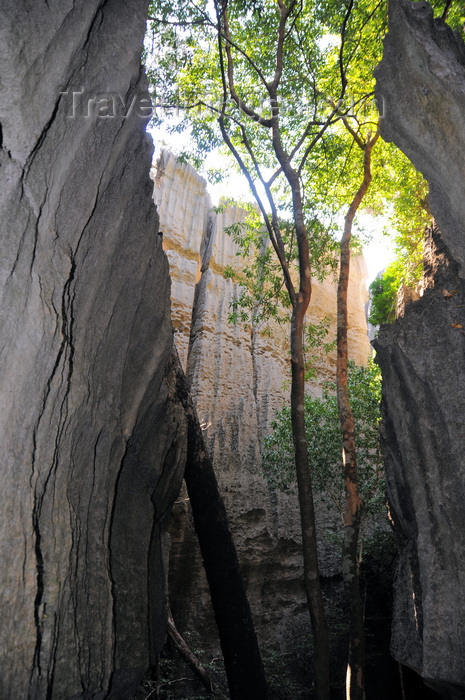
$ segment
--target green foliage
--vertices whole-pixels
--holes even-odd
[[[305,700],[308,696],[308,679],[305,677],[308,673],[308,667],[311,656],[311,650],[307,647],[302,649],[303,640],[308,641],[308,635],[302,635],[301,640],[294,640],[292,653],[290,652],[285,653],[266,647],[263,650],[263,661],[267,679],[271,693],[271,697],[279,698],[279,700]],[[299,660],[301,665],[300,674],[296,673],[296,668],[299,664]]]
[[[223,277],[240,283],[240,294],[232,301],[228,318],[230,323],[247,322],[262,326],[262,332],[267,332],[269,320],[273,320],[281,324],[289,320],[289,297],[283,282],[282,272],[264,228],[259,213],[255,207],[247,203],[240,203],[241,208],[249,213],[244,220],[231,224],[225,228],[225,232],[232,237],[237,247],[237,255],[241,258],[242,264],[239,272],[228,266],[223,270]]]
[[[308,0],[290,6],[274,103],[270,103],[269,85],[278,68],[278,43],[280,15],[277,4],[268,0],[231,0],[227,3],[186,0],[158,0],[152,4],[149,44],[154,65],[149,76],[157,102],[181,112],[172,130],[190,129],[192,148],[184,155],[198,168],[212,151],[216,153],[213,179],[221,179],[225,173],[240,169],[229,149],[235,150],[259,207],[248,205],[248,219],[229,228],[244,263],[239,275],[228,268],[224,275],[243,284],[230,309],[230,321],[263,324],[263,332],[268,332],[267,318],[279,323],[288,319],[288,291],[262,216],[266,214],[278,229],[291,278],[297,279],[298,261],[291,190],[272,142],[273,130],[260,123],[279,111],[278,125],[280,142],[299,175],[312,274],[321,279],[335,271],[342,216],[360,184],[364,144],[377,129],[378,116],[374,98],[373,69],[382,57],[382,38],[387,28],[386,8],[382,2],[367,0],[346,4]],[[400,151],[379,139],[372,153],[372,182],[362,206],[374,216],[383,215],[388,233],[395,232],[398,255],[395,263],[374,286],[375,297],[372,320],[392,320],[396,291],[402,283],[414,287],[421,273],[421,236],[428,219],[426,183]],[[229,40],[218,27],[227,11]],[[454,3],[449,13],[456,23],[459,12]],[[360,240],[366,240],[366,232],[359,230]],[[228,164],[222,170],[216,166],[223,161]]]
[[[399,282],[397,276],[389,272],[389,267],[370,284],[371,310],[368,320],[373,325],[378,325],[395,321],[396,315],[397,292],[399,288]]]
[[[202,0],[159,0],[152,5],[149,39],[153,64],[150,74],[152,88],[160,117],[172,108],[181,109],[183,124],[174,128],[192,128],[191,160],[197,165],[213,149],[226,158],[217,118],[223,111],[227,133],[257,187],[262,179],[269,182],[280,220],[289,220],[291,205],[289,189],[271,145],[271,131],[258,124],[256,117],[271,118],[273,106],[279,107],[279,128],[282,145],[299,170],[304,190],[305,216],[312,246],[322,246],[321,232],[334,233],[340,226],[334,218],[351,198],[360,168],[360,152],[341,120],[344,114],[359,135],[376,130],[377,114],[373,99],[373,69],[381,56],[386,20],[383,4],[370,0],[359,2],[355,11],[336,1],[322,3],[310,0],[290,6],[282,58],[282,74],[277,87],[276,105],[271,105],[266,83],[272,79],[277,67],[277,40],[280,17],[277,4],[269,1],[250,3],[234,0],[217,7],[221,12],[227,7],[236,93],[257,116],[249,120],[241,107],[224,88],[219,67],[227,62],[224,39],[220,50],[214,4]],[[317,270],[321,251],[316,249],[313,261]],[[268,209],[267,196],[260,194]]]
[[[290,305],[289,296],[285,286],[281,267],[275,255],[257,208],[246,202],[240,202],[239,206],[249,213],[244,220],[227,226],[224,231],[232,237],[237,247],[237,256],[241,258],[242,264],[240,274],[229,266],[223,271],[223,275],[241,283],[242,289],[239,297],[232,302],[232,311],[229,316],[230,323],[240,320],[258,324],[271,319],[281,323],[288,322],[290,318],[289,309]],[[325,232],[315,238],[315,245],[312,249],[312,254],[315,258],[313,269],[319,278],[323,279],[337,270],[336,241]],[[296,258],[297,254],[293,225],[288,221],[282,220],[280,224],[280,232],[289,257]],[[308,326],[307,331],[308,337],[318,330],[319,337],[326,335],[327,329],[326,318],[317,326]],[[314,221],[314,228],[319,224]]]
[[[465,8],[462,2],[455,0],[447,1],[449,0],[432,0],[430,3],[433,8],[434,16],[436,17],[440,17],[445,20],[450,27],[463,36],[465,25]]]
[[[267,86],[277,69],[278,4],[269,0],[231,0],[227,3],[198,0],[159,0],[151,3],[147,50],[148,71],[156,110],[155,121],[164,120],[172,131],[190,130],[191,144],[189,151],[178,155],[199,167],[213,151],[217,156],[209,174],[216,182],[239,166],[225,145],[217,118],[223,114],[225,131],[247,169],[256,192],[268,214],[273,204],[282,229],[288,262],[296,259],[290,191],[271,144],[271,131],[256,121],[272,117],[272,106],[279,109],[279,131],[283,149],[290,155],[301,180],[313,275],[327,275],[341,223],[341,216],[359,184],[362,156],[358,143],[376,130],[378,118],[374,97],[373,69],[382,57],[382,40],[387,28],[386,5],[378,0],[360,0],[355,3],[314,0],[291,4],[283,48],[282,73],[277,85],[276,104],[271,105]],[[428,220],[426,183],[403,154],[391,144],[378,141],[372,155],[372,182],[363,204],[365,210],[388,219],[387,232],[396,236],[398,249],[397,266],[406,268],[396,274],[397,284],[415,285],[421,271],[421,235]],[[447,5],[447,22],[460,32],[464,24],[463,3],[433,0],[435,16],[442,16]],[[257,282],[266,275],[277,275],[260,241],[255,241],[254,248],[260,258],[250,274],[258,273]],[[227,65],[226,43],[230,49],[233,64],[234,84],[238,100],[234,100],[223,81],[220,68]],[[246,318],[257,304],[248,304],[253,295],[252,288],[231,314]],[[218,20],[227,9],[230,43],[218,35]],[[272,288],[283,289],[272,278],[268,290],[262,294],[266,308]],[[255,113],[251,119],[244,111],[243,104]],[[269,185],[269,194],[263,192],[263,182]]]
[[[328,340],[328,336],[330,325],[330,320],[327,316],[316,323],[306,321],[304,329],[304,344],[305,366],[305,380],[316,378],[317,374],[316,363],[321,357],[318,351],[322,350],[327,354],[336,349],[336,337],[332,340]]]
[[[371,360],[367,367],[358,367],[349,362],[349,395],[355,421],[359,486],[363,502],[362,519],[375,518],[385,511],[383,468],[379,445],[378,426],[380,418],[380,376],[378,367]],[[315,491],[328,494],[340,517],[344,522],[344,490],[340,425],[334,382],[327,382],[321,397],[305,396],[305,415],[310,467]],[[270,488],[288,491],[295,483],[295,472],[290,407],[285,407],[277,415],[272,424],[272,433],[265,438],[262,456],[264,469]]]
[[[404,286],[412,289],[416,289],[420,281],[423,270],[423,253],[424,229],[430,217],[426,207],[422,205],[420,199],[418,199],[417,213],[418,217],[416,221],[411,223],[416,227],[409,230],[407,226],[399,225],[396,240],[396,257],[376,279],[370,285],[371,310],[368,321],[373,325],[379,325],[383,323],[392,323],[396,318],[397,295],[400,288]]]
[[[223,658],[206,651],[197,630],[193,630],[184,634],[185,640],[201,666],[207,671],[213,683],[214,688],[211,692],[205,688],[196,674],[189,666],[172,643],[168,640],[159,658],[158,677],[158,682],[147,680],[142,683],[137,694],[129,700],[147,700],[155,697],[159,700],[174,700],[178,698],[189,698],[193,700],[200,700],[204,698],[210,698],[210,700],[225,700],[229,697]]]

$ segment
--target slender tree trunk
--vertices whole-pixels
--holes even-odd
[[[291,416],[301,521],[304,568],[304,583],[311,620],[314,644],[315,700],[329,700],[330,694],[329,671],[329,637],[320,582],[317,548],[317,538],[312,485],[309,465],[305,427],[304,402],[305,382],[303,344],[303,325],[306,306],[298,300],[293,309],[291,331],[291,360],[292,374],[291,397]]]
[[[208,455],[197,415],[176,350],[173,349],[172,363],[176,378],[176,390],[188,420],[188,446],[185,479],[192,509],[194,522],[209,586],[224,658],[230,693],[232,700],[267,700],[268,691],[250,609],[241,575],[236,551],[229,526],[226,511],[218,486],[211,461]]]
[[[347,288],[350,254],[347,240],[341,246],[341,265],[338,289],[337,377],[337,394],[342,436],[345,494],[345,516],[342,565],[345,593],[349,611],[349,656],[347,669],[346,696],[348,700],[362,700],[364,696],[364,677],[365,647],[363,605],[359,582],[359,568],[357,554],[360,524],[361,502],[358,486],[354,421],[348,395],[347,378]]]
[[[349,611],[349,656],[347,669],[346,690],[347,700],[364,700],[364,691],[365,644],[363,603],[360,587],[359,577],[358,548],[361,514],[361,500],[358,485],[354,420],[348,393],[348,353],[347,330],[348,322],[347,295],[350,267],[350,246],[353,220],[371,181],[371,154],[372,148],[378,137],[377,133],[372,140],[369,136],[364,148],[364,178],[346,214],[343,235],[341,241],[340,268],[337,298],[337,397],[342,436],[342,445],[345,491],[345,518],[343,548],[343,574],[345,593]]]
[[[317,536],[312,484],[306,436],[304,399],[305,391],[305,367],[303,345],[305,314],[309,305],[312,291],[310,261],[306,226],[304,221],[299,180],[294,171],[287,165],[287,176],[292,188],[293,200],[293,211],[299,255],[299,290],[293,302],[293,309],[291,325],[291,365],[292,373],[291,396],[291,416],[302,533],[304,568],[304,582],[312,626],[314,646],[315,700],[330,700],[329,635],[321,588],[317,548]]]
[[[221,31],[218,36],[225,105],[229,95],[242,111],[266,128],[271,128],[273,149],[292,191],[294,221],[298,248],[299,266],[299,289],[297,293],[290,273],[283,240],[280,233],[277,212],[271,191],[271,186],[261,178],[272,212],[271,221],[258,194],[249,170],[228,135],[225,126],[225,113],[223,108],[219,121],[223,137],[237,161],[249,184],[261,211],[274,249],[281,266],[285,283],[293,309],[291,328],[291,358],[292,378],[291,401],[292,426],[301,520],[304,567],[304,581],[312,627],[314,646],[315,700],[330,700],[329,667],[329,636],[321,589],[317,551],[317,541],[311,476],[309,467],[304,415],[304,394],[305,386],[303,340],[304,317],[311,298],[311,279],[310,260],[306,226],[304,221],[299,172],[292,167],[291,158],[282,145],[279,121],[279,103],[277,89],[282,76],[284,43],[286,34],[286,22],[290,15],[293,3],[289,6],[278,0],[281,19],[279,25],[275,75],[266,86],[272,107],[271,119],[262,119],[238,99],[234,84],[234,63],[232,58],[227,11],[216,2],[218,25],[223,27],[225,40],[226,66],[223,60]],[[243,143],[254,161],[253,152],[244,129],[242,130]]]

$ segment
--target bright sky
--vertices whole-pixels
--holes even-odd
[[[376,275],[385,268],[394,257],[393,244],[382,233],[382,222],[378,223],[371,215],[362,213],[357,216],[356,223],[360,232],[366,235],[371,234],[371,241],[363,245],[363,251],[368,271],[368,285],[375,279]],[[208,189],[214,205],[218,204],[221,197],[225,196],[252,201],[252,196],[245,178],[237,173],[232,173],[228,180],[217,184],[208,183]],[[176,154],[189,147],[189,135],[187,131],[179,134],[170,134],[163,125],[154,129],[149,130],[154,140],[155,152],[164,147]],[[206,166],[214,166],[214,159],[219,157],[214,154],[209,156],[211,163],[206,162]]]

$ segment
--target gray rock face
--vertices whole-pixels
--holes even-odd
[[[462,624],[465,596],[463,585],[465,574],[465,537],[463,527],[465,488],[465,462],[463,456],[465,429],[463,418],[465,407],[465,376],[462,370],[465,356],[465,283],[458,276],[457,265],[448,261],[447,255],[443,251],[434,281],[420,300],[407,306],[404,317],[391,326],[384,326],[375,345],[383,376],[383,446],[389,502],[399,548],[399,563],[395,587],[395,605],[393,619],[392,651],[396,659],[418,671],[425,679],[439,688],[462,684],[461,693],[443,696],[457,698],[465,695],[465,632]],[[455,292],[453,297],[445,298],[442,289]]]
[[[160,529],[179,487],[185,447],[184,421],[166,368],[172,344],[168,266],[161,248],[149,174],[152,147],[144,132],[147,95],[140,60],[147,2],[136,0],[19,3],[7,0],[0,9],[0,222],[0,419],[2,506],[0,510],[0,695],[2,699],[128,698],[141,675],[152,663],[163,640],[164,590]]]
[[[385,40],[383,60],[375,71],[377,80],[376,97],[383,115],[381,122],[381,133],[384,139],[394,142],[411,160],[429,182],[430,189],[429,204],[453,258],[463,267],[465,262],[465,248],[463,244],[463,222],[465,218],[465,198],[463,194],[463,184],[465,180],[465,130],[461,127],[465,110],[465,48],[462,38],[454,32],[440,19],[434,19],[430,5],[425,1],[391,0],[389,32]]]
[[[392,646],[395,658],[415,669],[446,698],[465,698],[465,630],[463,625],[465,561],[464,507],[465,487],[465,428],[463,418],[465,410],[465,308],[463,224],[465,216],[463,117],[465,110],[465,51],[462,42],[440,21],[434,21],[428,4],[400,1],[391,4],[390,27],[383,60],[377,71],[378,97],[384,100],[383,135],[399,145],[429,180],[431,188],[430,206],[443,235],[429,256],[430,277],[423,298],[407,306],[404,317],[391,326],[382,327],[376,346],[383,377],[384,449],[389,500],[399,546],[399,566],[397,574]]]

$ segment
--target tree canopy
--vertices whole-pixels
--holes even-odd
[[[282,147],[290,154],[301,178],[313,274],[327,273],[334,249],[334,232],[339,229],[341,213],[350,201],[362,160],[356,143],[376,128],[377,106],[374,102],[374,68],[382,56],[382,40],[387,28],[386,3],[369,0],[342,2],[290,2],[280,48],[280,3],[261,0],[223,0],[215,5],[205,0],[158,0],[151,5],[147,47],[151,57],[149,75],[156,107],[155,121],[163,120],[174,132],[189,129],[192,137],[189,150],[177,154],[200,168],[209,162],[208,177],[217,182],[238,165],[224,141],[218,119],[223,116],[223,126],[231,143],[241,157],[267,213],[275,206],[282,226],[290,218],[291,194],[270,143],[272,107],[278,108]],[[384,288],[390,287],[391,303],[400,285],[415,286],[421,274],[423,229],[430,220],[425,181],[400,151],[380,139],[372,153],[372,184],[362,207],[371,214],[383,218],[385,234],[396,239],[396,261],[387,272]],[[432,3],[438,16],[446,16],[450,26],[462,32],[465,19],[461,3],[436,1]],[[219,42],[217,30],[219,15],[228,7],[228,42],[224,33]],[[232,61],[233,96],[226,90],[221,77],[221,65],[227,75]],[[295,258],[294,238],[284,236],[288,259]],[[266,86],[277,81],[274,100]],[[271,205],[263,183],[268,183],[274,202]],[[213,167],[207,156],[214,151],[218,154]],[[169,113],[183,116],[170,122]]]
[[[373,70],[382,56],[382,39],[386,29],[386,10],[383,2],[289,2],[284,25],[276,2],[228,2],[215,5],[202,1],[157,2],[152,5],[150,45],[154,59],[150,74],[158,118],[166,118],[166,113],[181,110],[184,119],[173,122],[172,131],[190,128],[193,147],[179,156],[188,158],[199,168],[214,149],[222,156],[208,172],[212,179],[220,180],[231,167],[231,152],[224,144],[222,128],[245,165],[265,211],[270,212],[275,205],[280,221],[289,220],[291,204],[289,188],[271,144],[272,134],[270,123],[273,110],[278,111],[282,148],[289,154],[302,182],[306,221],[310,222],[311,243],[315,245],[314,268],[318,271],[323,239],[330,249],[331,238],[321,235],[340,229],[340,213],[349,203],[360,168],[361,157],[357,144],[377,128],[378,115],[375,103]],[[392,227],[407,225],[417,204],[410,186],[415,172],[405,157],[392,145],[379,141],[373,153],[372,166],[373,181],[363,206],[372,213],[387,215]],[[218,15],[228,6],[228,24],[218,41]],[[221,66],[234,85],[232,96],[222,82]],[[266,188],[274,198],[272,205]]]

